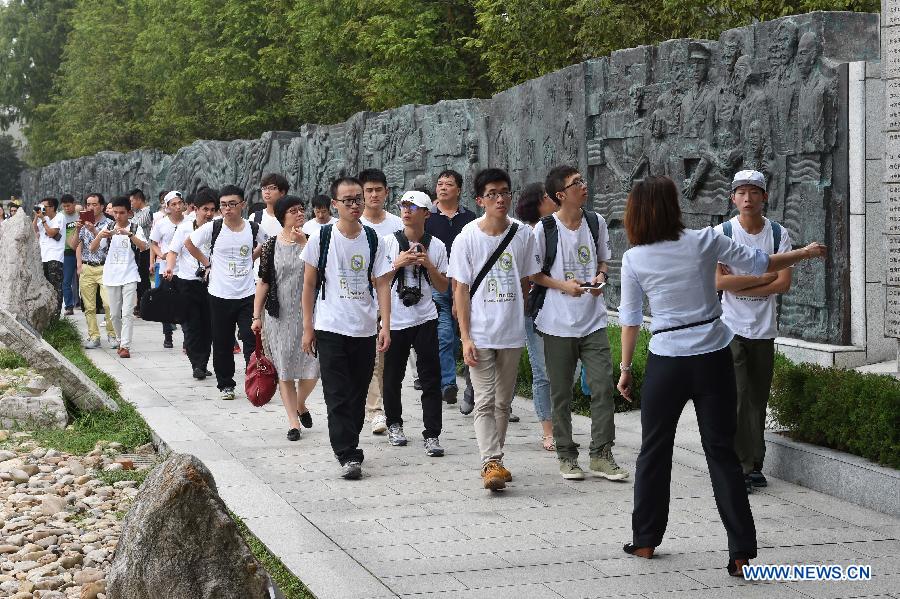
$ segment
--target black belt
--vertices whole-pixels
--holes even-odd
[[[96,267],[105,265],[104,264],[104,262],[99,262],[83,261],[83,264],[86,265]]]
[[[715,317],[709,319],[693,323],[675,326],[657,330],[650,333],[654,334],[658,334],[666,332],[670,332],[700,326],[714,322],[719,319],[719,317]]]

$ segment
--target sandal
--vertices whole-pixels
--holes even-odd
[[[655,547],[638,547],[628,543],[623,546],[623,551],[626,553],[647,559],[652,559],[654,553]]]
[[[542,446],[544,450],[549,451],[555,451],[556,449],[555,443],[554,439],[552,435],[541,435],[542,442]]]
[[[743,570],[742,566],[749,565],[749,560],[743,559],[729,559],[727,566],[727,570],[729,575],[735,577],[744,578]]]

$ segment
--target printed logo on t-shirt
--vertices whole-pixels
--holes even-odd
[[[130,241],[128,237],[124,235],[113,235],[110,239],[110,246],[107,261],[112,264],[127,264],[130,252]]]
[[[360,301],[365,301],[370,297],[368,286],[366,264],[366,260],[363,255],[359,254],[351,255],[347,264],[342,263],[338,269],[339,279],[338,283],[339,289],[339,298],[344,299]]]
[[[584,245],[578,246],[578,262],[583,265],[587,265],[591,259],[591,255],[590,248]]]
[[[361,271],[365,265],[364,259],[362,255],[356,254],[351,257],[350,268],[354,271]]]
[[[515,301],[517,294],[517,288],[518,282],[513,271],[513,258],[510,252],[504,252],[497,261],[496,265],[492,268],[485,282],[486,283],[483,298],[484,303],[502,303]]]
[[[242,257],[246,257],[249,255],[250,251],[250,247],[246,245],[242,245],[239,250],[240,256]]]
[[[592,252],[590,247],[586,245],[581,245],[576,248],[572,248],[568,251],[562,251],[562,263],[565,279],[569,280],[577,278],[581,280],[589,280],[593,276],[591,273]]]

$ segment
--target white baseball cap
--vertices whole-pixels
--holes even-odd
[[[164,204],[168,204],[172,200],[177,198],[179,199],[183,199],[183,196],[181,192],[176,190],[172,190],[165,195],[163,200]]]
[[[743,170],[735,173],[731,186],[731,190],[734,191],[739,187],[745,185],[753,185],[766,192],[766,182],[765,177],[761,172],[754,170]]]
[[[428,210],[431,210],[433,204],[429,196],[424,192],[413,190],[405,192],[398,202],[401,204],[407,202]]]

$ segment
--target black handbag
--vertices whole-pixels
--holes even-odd
[[[187,298],[176,290],[172,282],[163,279],[158,287],[146,291],[141,298],[140,306],[141,318],[147,321],[177,324],[183,323],[186,319],[188,311]]]

